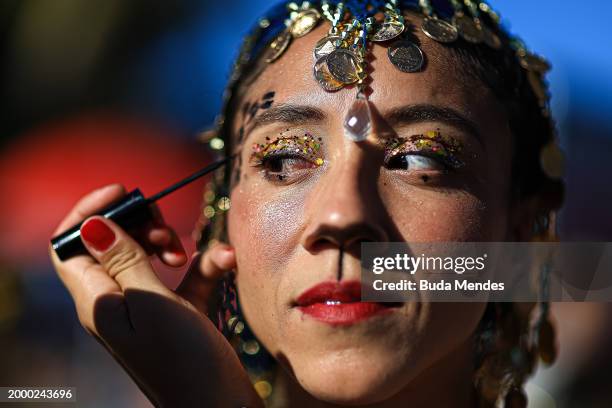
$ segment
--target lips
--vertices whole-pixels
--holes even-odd
[[[393,307],[398,304],[366,302],[361,302],[361,283],[358,281],[349,281],[347,282],[323,282],[309,289],[300,295],[296,301],[296,305],[301,312],[325,323],[332,325],[350,325],[375,316],[391,312]]]

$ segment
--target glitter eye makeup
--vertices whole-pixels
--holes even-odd
[[[321,152],[321,138],[316,138],[308,132],[286,136],[282,134],[289,133],[289,128],[285,131],[281,133],[279,137],[273,139],[266,137],[266,143],[255,143],[252,145],[251,164],[255,167],[260,167],[264,171],[264,175],[270,178],[282,181],[291,175],[292,172],[301,170],[305,168],[320,167],[324,162]]]
[[[454,138],[442,135],[439,130],[424,132],[426,133],[422,134],[413,135],[407,138],[395,138],[387,142],[385,150],[385,165],[394,168],[402,168],[408,170],[440,170],[436,164],[427,164],[428,160],[434,160],[446,170],[457,170],[466,164],[458,158],[458,154],[462,151],[463,146],[461,142]]]

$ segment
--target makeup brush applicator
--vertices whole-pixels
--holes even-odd
[[[230,162],[234,156],[230,156],[213,163],[207,166],[193,174],[148,198],[145,198],[141,191],[137,188],[127,194],[126,196],[93,215],[97,215],[102,216],[113,221],[126,230],[132,230],[140,226],[153,219],[153,214],[149,205],[203,176]],[[88,253],[81,239],[80,229],[83,222],[75,225],[59,235],[51,239],[51,243],[52,247],[57,254],[60,260],[64,261],[74,256]]]

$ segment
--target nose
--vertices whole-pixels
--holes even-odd
[[[378,184],[382,154],[375,147],[364,142],[360,143],[346,141],[344,148],[329,162],[326,172],[318,183],[317,190],[313,192],[306,208],[307,224],[301,242],[305,249],[314,254],[327,248],[334,248],[351,253],[360,258],[361,242],[387,242],[389,238],[386,227],[388,216],[380,196]]]

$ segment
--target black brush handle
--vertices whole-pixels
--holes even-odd
[[[97,215],[102,216],[113,221],[125,229],[129,230],[143,225],[154,218],[149,205],[150,201],[145,198],[139,189],[135,189],[119,200],[93,215]],[[51,243],[60,260],[64,261],[74,256],[88,253],[81,239],[80,229],[82,225],[82,221],[56,237],[52,238]]]

